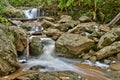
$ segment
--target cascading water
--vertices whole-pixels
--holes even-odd
[[[41,38],[41,42],[42,42],[44,46],[42,55],[41,55],[36,58],[32,58],[28,60],[24,69],[22,70],[28,70],[32,67],[37,65],[45,67],[44,68],[39,70],[42,71],[63,71],[67,70],[68,71],[72,71],[85,75],[91,76],[93,77],[97,74],[99,74],[97,75],[103,79],[101,80],[111,80],[107,78],[106,78],[104,73],[90,69],[86,70],[86,69],[81,68],[69,63],[69,61],[72,61],[68,59],[62,60],[55,56],[55,41],[50,38]],[[38,9],[34,8],[30,10],[25,10],[23,11],[27,19],[28,17],[29,19],[37,17],[36,14],[37,14],[37,10]]]
[[[37,10],[39,9],[35,8],[32,8],[34,9],[23,10],[23,14],[24,13],[26,18],[30,19],[38,17],[37,16]]]

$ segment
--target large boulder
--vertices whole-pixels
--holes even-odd
[[[0,76],[2,76],[7,75],[16,71],[16,69],[20,66],[17,64],[18,60],[16,49],[13,43],[7,36],[8,35],[6,35],[4,30],[0,28]]]
[[[84,37],[78,34],[74,34],[66,33],[62,35],[61,35],[57,41],[56,42],[56,51],[62,53],[70,55],[71,54],[75,55],[80,54],[84,51],[88,50],[93,46],[94,42],[93,40],[89,39],[86,37]]]
[[[120,28],[113,28],[112,30],[104,34],[100,39],[98,43],[98,48],[102,48],[109,45],[114,42],[120,40]]]
[[[120,41],[116,42],[115,42],[109,46],[107,46],[96,52],[96,55],[98,60],[101,59],[111,56],[114,54],[116,54],[120,52]]]
[[[54,72],[38,72],[32,71],[29,71],[25,72],[15,77],[13,80],[82,80],[82,76],[74,72],[66,71],[62,71],[58,72],[60,71]]]
[[[30,39],[30,43],[29,46],[30,44],[29,51],[30,49],[30,54],[33,56],[37,56],[41,54],[42,53],[43,45],[40,41],[40,36],[36,37],[32,37],[31,41]]]
[[[114,63],[110,64],[110,69],[118,71],[120,71],[120,62],[116,62],[118,63]]]
[[[7,27],[6,30],[5,30],[8,37],[14,44],[17,50],[18,51],[22,52],[26,47],[27,43],[27,34],[25,30],[20,27],[14,26],[9,26],[11,27]]]

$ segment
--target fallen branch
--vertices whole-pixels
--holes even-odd
[[[112,21],[107,24],[108,27],[112,26],[120,20],[120,13],[118,13],[117,16],[114,17]]]
[[[22,18],[9,18],[12,20],[17,20],[25,22],[23,21],[29,21],[40,20],[46,18],[44,15],[43,17],[39,17],[30,19]]]

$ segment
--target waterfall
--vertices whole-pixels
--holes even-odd
[[[26,62],[28,63],[23,63],[26,65],[23,70],[25,71],[30,69],[32,67],[37,65],[38,67],[38,65],[41,66],[45,67],[41,69],[40,67],[39,71],[44,71],[42,72],[49,71],[71,71],[79,73],[82,75],[82,74],[85,75],[91,76],[93,77],[97,74],[99,75],[97,76],[104,78],[101,80],[111,80],[103,76],[105,75],[105,74],[99,71],[97,71],[89,69],[87,70],[76,66],[68,62],[71,61],[71,62],[75,60],[70,60],[65,58],[63,61],[62,58],[58,58],[55,54],[55,41],[50,38],[41,38],[41,41],[40,41],[44,46],[42,55],[41,55],[36,58],[31,58]],[[32,8],[34,9],[25,10],[23,11],[26,17],[26,18],[30,19],[32,18],[36,18],[37,16],[37,10],[38,12],[37,8]]]
[[[37,14],[38,10],[37,12],[38,9],[36,8],[32,8],[34,9],[23,10],[23,12],[25,15],[25,17],[29,19],[36,18],[38,13]]]

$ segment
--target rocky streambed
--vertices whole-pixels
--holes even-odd
[[[41,20],[38,19],[38,22],[30,21],[22,21],[10,20],[15,24],[21,26],[6,26],[1,24],[0,27],[0,58],[0,76],[1,76],[0,80],[52,80],[97,80],[109,80],[119,80],[120,78],[120,67],[119,69],[120,63],[120,33],[120,28],[116,26],[117,27],[111,28],[106,26],[95,22],[89,22],[91,21],[87,19],[89,18],[84,19],[80,19],[85,17],[82,17],[78,20],[73,20],[71,16],[66,15],[62,15],[58,21],[57,21],[53,18],[49,17],[45,17]],[[76,71],[54,71],[54,69],[50,71],[44,72],[40,72],[39,69],[44,69],[45,67],[46,66],[35,65],[31,67],[26,71],[23,71],[26,66],[29,66],[25,63],[29,63],[29,59],[30,60],[34,58],[39,58],[37,57],[43,54],[43,53],[44,46],[40,39],[48,37],[52,38],[55,42],[55,54],[52,56],[57,55],[57,59],[61,59],[61,58],[58,57],[63,57],[67,60],[62,59],[62,61],[64,62],[65,61],[70,64],[74,65],[80,68],[81,72],[80,73]],[[26,46],[28,49],[28,41],[29,43],[29,52],[30,54],[28,62],[24,63],[19,63],[18,57],[19,58],[21,54],[22,56]],[[108,66],[103,66],[97,64],[98,61]],[[29,30],[34,26],[35,31],[29,32]],[[51,58],[49,56],[45,56],[48,57],[49,62]],[[44,44],[48,44],[48,43],[49,42],[45,43]],[[41,29],[44,28],[43,30]],[[89,62],[84,62],[87,61]],[[98,66],[100,67],[95,67]]]

